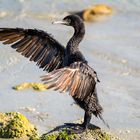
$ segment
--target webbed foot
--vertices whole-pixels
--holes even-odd
[[[74,134],[83,133],[86,129],[86,127],[82,125],[84,124],[78,124],[70,123],[66,123],[66,124],[69,129],[69,131],[68,129],[69,133],[73,134],[76,133]]]

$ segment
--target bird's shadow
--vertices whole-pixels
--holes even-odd
[[[57,126],[48,132],[43,135],[47,135],[54,132],[63,131],[63,130],[67,131],[68,134],[73,134],[75,132],[74,129],[75,126],[79,124],[71,123],[65,123],[65,124]],[[88,129],[92,130],[99,129],[101,128],[92,124],[89,124]]]

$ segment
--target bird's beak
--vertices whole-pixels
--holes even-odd
[[[61,24],[65,25],[69,24],[65,21],[64,20],[60,21],[55,21],[51,23],[53,24]]]

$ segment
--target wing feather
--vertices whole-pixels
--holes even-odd
[[[37,65],[45,70],[50,71],[48,72],[55,70],[53,69],[61,68],[63,61],[65,53],[65,48],[49,34],[48,33],[41,30],[31,29],[13,28],[0,28],[0,41],[2,41],[4,45],[5,44],[13,44],[10,46],[22,55],[26,57],[31,61],[37,62]],[[55,59],[56,57],[57,59],[57,60]]]
[[[46,76],[42,76],[42,81],[44,81],[44,83],[48,85],[48,89],[60,90],[58,91],[63,92],[69,91],[69,95],[73,96],[82,100],[88,96],[88,95],[92,93],[95,87],[97,80],[97,75],[95,74],[96,72],[90,67],[86,64],[82,62],[77,62],[73,63],[69,66],[65,68],[58,69],[45,75]]]

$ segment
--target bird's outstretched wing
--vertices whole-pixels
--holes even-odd
[[[41,30],[31,29],[13,28],[0,28],[0,41],[3,41],[3,44],[12,44],[11,47],[24,56],[30,59],[30,61],[38,62],[37,63],[37,64],[40,68],[44,68],[44,70],[51,71],[53,70],[61,67],[64,56],[65,48],[50,35],[47,33]]]
[[[74,97],[79,98],[82,100],[92,93],[95,87],[97,81],[99,81],[97,77],[97,75],[95,71],[90,67],[86,64],[81,62],[74,62],[68,67],[63,68],[55,70],[49,73],[44,76],[41,77],[45,84],[47,84],[47,89],[51,89],[58,90],[61,92],[64,92],[69,91],[69,94],[72,96],[76,96]]]

